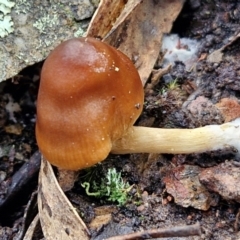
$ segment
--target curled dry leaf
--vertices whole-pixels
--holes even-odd
[[[23,240],[27,240],[34,239],[34,235],[37,227],[39,223],[39,215],[36,215],[36,216],[32,222],[31,223],[31,224],[28,229],[25,235]]]
[[[52,167],[46,160],[42,158],[42,162],[39,177],[39,185],[38,200],[39,216],[42,228],[43,233],[46,239],[50,240],[54,239],[55,240],[61,239],[68,240],[80,240],[78,239],[87,240],[89,239],[90,234],[85,224],[82,220],[65,195],[59,185],[54,174]]]

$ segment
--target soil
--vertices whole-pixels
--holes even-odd
[[[189,71],[182,62],[176,62],[168,74],[164,75],[155,86],[146,92],[144,110],[137,124],[147,126],[166,128],[193,128],[213,124],[221,124],[227,119],[215,105],[223,98],[240,99],[240,77],[239,56],[240,40],[237,36],[240,31],[240,1],[201,0],[203,1],[188,1],[175,23],[172,32],[182,37],[198,40],[199,46],[197,53],[198,59]],[[239,218],[240,204],[235,199],[227,200],[217,193],[209,192],[211,196],[211,201],[204,210],[194,208],[191,204],[187,207],[183,207],[184,203],[180,201],[176,202],[166,186],[166,177],[180,167],[184,168],[194,166],[204,169],[229,162],[235,162],[235,167],[239,165],[231,149],[229,151],[184,155],[157,155],[139,154],[119,156],[110,155],[107,160],[91,169],[92,177],[104,176],[109,168],[115,168],[121,173],[124,180],[132,186],[128,202],[123,206],[117,206],[103,199],[98,199],[87,196],[80,183],[88,172],[82,171],[79,178],[74,187],[67,195],[72,203],[77,208],[87,225],[98,215],[97,210],[103,208],[112,216],[105,225],[91,227],[92,239],[101,239],[114,235],[119,235],[134,231],[200,223],[202,232],[201,236],[178,238],[179,239],[211,239],[215,240],[228,239],[240,239],[240,227]],[[13,180],[16,175],[21,176],[20,169],[37,150],[34,131],[36,115],[35,103],[39,81],[39,75],[42,62],[24,70],[15,77],[0,84],[0,129],[1,133],[0,150],[0,239],[20,239],[23,226],[27,225],[28,219],[24,214],[29,208],[28,202],[34,202],[34,197],[30,197],[37,188],[37,170],[27,172],[28,177],[24,180],[20,177],[23,184],[16,190]],[[207,62],[207,56],[211,53],[222,48],[223,55],[221,61]],[[160,60],[155,65],[156,72],[163,67]],[[39,156],[35,154],[36,163]],[[35,164],[35,170],[40,166]]]

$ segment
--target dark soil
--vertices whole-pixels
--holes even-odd
[[[215,106],[222,98],[233,97],[240,100],[240,67],[238,63],[240,55],[240,39],[237,38],[223,50],[222,60],[218,63],[209,62],[203,57],[228,44],[240,31],[240,1],[198,0],[200,1],[188,1],[175,23],[172,32],[177,34],[181,37],[196,39],[200,44],[198,55],[199,60],[190,71],[186,70],[184,63],[177,61],[167,76],[163,77],[155,87],[146,93],[144,111],[137,123],[140,125],[167,128],[193,128],[211,124],[220,124],[224,122],[224,117]],[[111,208],[112,219],[109,224],[92,230],[92,239],[102,239],[108,236],[149,229],[192,224],[200,221],[202,232],[201,237],[178,238],[182,239],[213,239],[218,240],[233,239],[240,239],[239,209],[240,204],[235,201],[226,201],[216,193],[216,202],[206,211],[195,209],[191,207],[185,208],[174,203],[174,198],[167,192],[164,180],[167,174],[172,168],[186,164],[191,165],[196,165],[203,168],[214,166],[229,160],[238,161],[231,152],[223,153],[211,153],[184,155],[154,155],[140,154],[120,156],[111,156],[101,164],[94,167],[93,176],[103,176],[109,168],[115,168],[122,173],[123,179],[133,186],[129,193],[131,197],[125,206]],[[0,149],[0,239],[19,239],[22,228],[27,221],[23,216],[25,210],[33,191],[37,189],[37,174],[33,171],[16,192],[9,194],[10,189],[15,189],[12,185],[13,174],[20,174],[19,169],[27,162],[37,149],[34,133],[34,127],[36,116],[35,107],[41,64],[27,68],[17,76],[0,84],[0,130],[1,134]],[[88,225],[96,214],[95,208],[104,205],[108,207],[110,203],[106,201],[88,197],[78,181],[73,190],[67,193],[70,200],[79,210],[82,214],[84,220]],[[203,97],[208,100],[198,108],[193,105],[198,97]],[[161,63],[157,62],[155,69],[161,69]],[[176,80],[176,84],[170,87],[169,82]],[[8,112],[10,104],[15,111]],[[79,176],[83,176],[87,173],[83,171]]]

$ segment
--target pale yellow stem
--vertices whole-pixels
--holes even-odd
[[[166,129],[142,127],[132,127],[124,137],[114,142],[113,147],[111,152],[116,154],[137,153],[172,153],[170,154],[196,153],[214,150],[222,149],[228,147],[232,147],[240,152],[240,118],[232,122],[219,125],[211,125],[194,129]]]

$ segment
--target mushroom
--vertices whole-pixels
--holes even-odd
[[[89,167],[105,159],[110,152],[118,154],[135,153],[193,153],[221,149],[228,146],[240,150],[240,119],[221,125],[211,125],[194,129],[163,129],[133,126],[142,111],[144,97],[142,84],[138,73],[130,59],[121,52],[105,43],[90,37],[86,38],[76,38],[65,41],[55,48],[50,54],[43,65],[37,103],[36,138],[40,150],[44,157],[52,164],[60,168],[70,170],[77,170]]]

